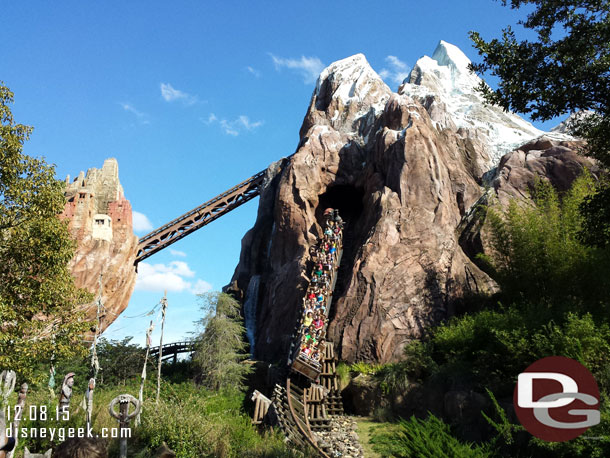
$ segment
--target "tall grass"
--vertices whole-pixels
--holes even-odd
[[[412,417],[408,420],[402,420],[391,428],[377,429],[374,432],[370,441],[373,445],[373,450],[384,457],[425,458],[484,458],[493,456],[486,445],[477,445],[460,441],[452,435],[449,426],[432,414],[427,419],[423,420]]]

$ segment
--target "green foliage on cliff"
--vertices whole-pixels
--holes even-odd
[[[91,299],[87,294],[76,289],[68,265],[74,253],[75,244],[67,229],[67,224],[56,217],[64,208],[63,183],[55,179],[55,169],[42,160],[23,155],[23,145],[32,131],[31,127],[15,123],[10,107],[13,101],[13,93],[0,82],[0,369],[13,369],[29,380],[34,376],[34,369],[40,361],[49,361],[54,351],[57,358],[73,356],[84,350],[80,342],[83,331],[88,327],[75,307]]]
[[[487,387],[499,395],[509,396],[514,388],[517,375],[536,360],[548,356],[560,355],[576,359],[591,370],[600,385],[610,388],[610,328],[607,323],[596,322],[590,314],[580,315],[570,312],[565,315],[553,316],[534,305],[522,306],[513,306],[495,311],[490,310],[454,319],[436,329],[431,340],[433,357],[447,384],[467,381],[480,392]]]
[[[523,202],[511,201],[506,211],[489,210],[487,216],[491,229],[492,243],[494,251],[491,255],[482,257],[489,267],[494,278],[500,285],[505,301],[509,302],[525,300],[534,303],[544,303],[555,310],[577,308],[601,315],[608,313],[607,300],[610,296],[610,261],[607,249],[586,246],[579,236],[585,219],[580,211],[583,202],[595,193],[595,184],[590,174],[586,173],[574,182],[570,190],[561,196],[545,181],[538,182],[533,193],[533,203],[529,205]]]
[[[438,374],[447,383],[467,381],[481,391],[486,387],[505,395],[512,391],[516,375],[534,361],[545,356],[562,355],[576,359],[592,370],[600,384],[610,389],[610,324],[608,312],[610,307],[610,250],[586,246],[578,237],[583,218],[579,211],[580,205],[594,190],[591,177],[586,174],[574,182],[570,190],[561,196],[547,184],[541,181],[536,187],[532,205],[512,202],[506,211],[490,209],[487,214],[490,222],[493,253],[484,258],[501,288],[500,299],[503,304],[472,314],[456,317],[434,329],[426,342],[412,342],[405,350],[407,359],[403,363],[412,381]]]

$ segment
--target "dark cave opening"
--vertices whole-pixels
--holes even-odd
[[[338,209],[341,216],[347,224],[357,220],[363,209],[363,205],[364,189],[349,185],[337,185],[328,188],[327,192],[319,196],[319,203],[316,212],[316,217],[319,221],[323,221],[323,213],[326,208],[331,208]]]

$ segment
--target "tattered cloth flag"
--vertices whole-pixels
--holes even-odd
[[[55,399],[55,391],[54,393],[55,385],[55,373],[56,373],[54,365],[50,365],[49,375],[48,388],[50,393],[51,399]]]

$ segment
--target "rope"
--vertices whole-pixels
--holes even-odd
[[[159,305],[161,305],[161,302],[158,302],[150,311],[142,313],[142,314],[131,316],[123,316],[122,318],[132,319],[135,318],[139,318],[153,315]]]
[[[143,397],[143,392],[146,379],[147,375],[146,370],[148,358],[149,353],[152,341],[151,339],[151,335],[154,329],[154,323],[151,319],[149,327],[146,332],[146,354],[145,358],[142,372],[141,377],[141,382],[139,394],[139,399],[141,407],[140,411],[139,411],[135,421],[136,428],[140,423],[140,416],[142,409],[144,400]]]

